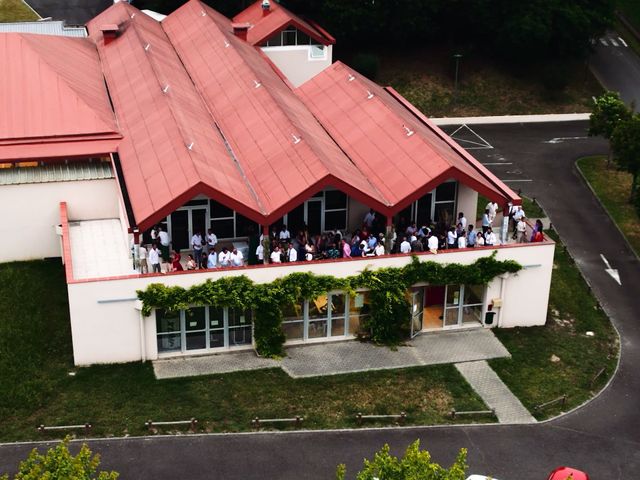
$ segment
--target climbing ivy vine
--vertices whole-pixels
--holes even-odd
[[[406,292],[413,285],[422,281],[433,285],[464,284],[485,285],[498,275],[517,272],[523,267],[513,260],[498,261],[494,252],[491,256],[483,257],[468,265],[456,264],[442,264],[430,261],[422,262],[414,256],[411,263],[403,267],[391,267],[372,270],[367,269],[356,275],[344,278],[310,273],[293,273],[265,284],[257,284],[245,276],[230,276],[185,288],[156,283],[148,285],[146,289],[137,291],[138,298],[143,302],[142,313],[148,317],[154,308],[175,311],[196,306],[230,307],[245,310],[254,309],[254,336],[257,352],[262,355],[274,357],[282,355],[285,338],[282,328],[282,306],[304,300],[312,300],[325,293],[334,290],[342,290],[353,296],[358,288],[369,289],[371,313],[362,328],[370,332],[372,342],[393,345],[405,338],[408,332],[411,312]]]

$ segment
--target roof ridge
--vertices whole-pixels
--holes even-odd
[[[109,126],[101,114],[100,115],[86,98],[84,93],[80,91],[65,78],[54,64],[49,59],[49,57],[42,55],[35,44],[36,38],[39,34],[18,33],[17,34],[28,48],[36,54],[43,64],[59,78],[68,89],[73,92],[74,96],[85,105],[100,124],[106,127],[105,132],[117,133],[120,134],[119,127],[115,114],[112,109],[110,119],[113,125]],[[87,38],[59,37],[63,41],[86,41],[93,49],[96,46]],[[100,66],[100,74],[103,78],[101,64]],[[108,96],[105,83],[105,94]],[[96,48],[96,53],[99,55]]]

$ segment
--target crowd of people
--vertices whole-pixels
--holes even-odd
[[[459,212],[455,222],[429,222],[419,226],[414,222],[406,221],[402,218],[391,230],[391,238],[386,239],[386,222],[373,209],[366,213],[360,228],[352,232],[331,231],[320,234],[312,234],[304,227],[293,236],[284,223],[270,231],[268,262],[274,264],[331,259],[381,256],[391,253],[406,253],[429,251],[435,254],[440,250],[461,249],[500,245],[499,236],[492,230],[499,208],[495,202],[488,202],[478,228],[474,222],[469,222],[463,212]],[[220,267],[240,267],[246,264],[263,264],[265,259],[264,237],[255,235],[250,237],[248,258],[237,248],[230,249],[225,246],[218,248],[218,238],[210,228],[205,237],[198,231],[191,237],[191,249],[193,253],[187,255],[184,267],[180,251],[170,250],[170,237],[159,225],[151,231],[151,244],[148,248],[143,245],[139,247],[140,273],[153,273],[188,270],[214,269]],[[537,220],[528,236],[525,212],[521,206],[511,206],[507,213],[509,220],[509,234],[517,243],[540,242],[544,240],[542,221]]]

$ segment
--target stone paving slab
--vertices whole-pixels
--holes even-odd
[[[501,380],[498,376],[491,368],[485,360],[461,363],[455,365],[458,370],[483,400],[488,407],[495,409],[496,415],[500,423],[535,423],[536,420]]]
[[[157,379],[164,379],[184,377],[228,373],[240,371],[254,370],[279,367],[281,362],[271,359],[258,357],[252,349],[244,351],[212,355],[208,355],[188,357],[179,357],[157,360],[153,362],[154,373]]]
[[[293,378],[321,376],[448,363],[455,363],[504,357],[508,357],[509,353],[490,330],[479,328],[461,331],[441,332],[422,334],[394,350],[356,341],[334,342],[291,347],[287,348],[287,356],[279,361],[257,357],[253,351],[248,351],[191,357],[179,357],[153,361],[155,376],[160,379],[227,373],[241,371],[280,367]]]

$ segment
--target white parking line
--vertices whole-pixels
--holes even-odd
[[[618,37],[618,39],[624,47],[628,47],[627,43],[620,37]]]
[[[501,181],[506,183],[511,182],[531,182],[534,180],[530,179],[501,179]]]
[[[608,46],[608,43],[602,38],[599,39],[599,41],[603,44],[601,45]]]
[[[489,162],[485,163],[481,163],[485,166],[490,166],[507,165],[511,165],[514,163],[512,162]]]
[[[614,40],[616,39],[610,38],[609,39],[613,45],[614,47],[618,47],[619,46],[617,42]]]

